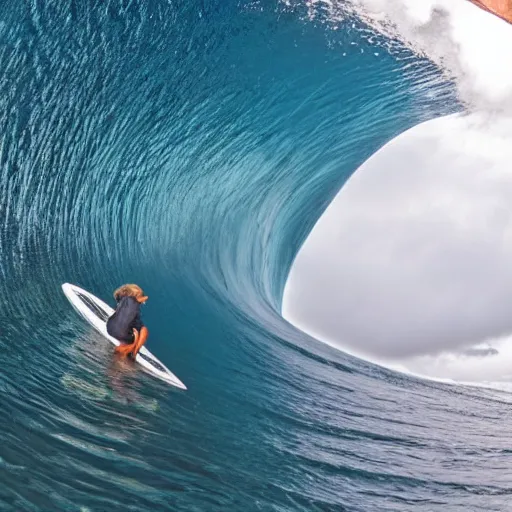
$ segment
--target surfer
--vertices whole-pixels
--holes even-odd
[[[119,340],[121,343],[114,351],[124,357],[129,356],[134,359],[139,351],[146,341],[148,336],[148,330],[144,325],[140,316],[140,306],[146,302],[149,297],[144,295],[143,291],[137,284],[125,284],[114,291],[114,297],[117,303],[116,309],[112,316],[107,320],[106,327],[109,335]]]

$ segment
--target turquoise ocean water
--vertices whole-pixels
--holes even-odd
[[[510,499],[510,398],[505,394],[420,380],[380,368],[319,343],[281,318],[282,291],[293,259],[318,217],[357,167],[386,142],[419,122],[461,110],[452,86],[433,64],[379,35],[350,13],[334,20],[321,4],[264,1],[76,0],[3,1],[0,13],[0,280],[2,287],[0,326],[0,511],[357,511],[506,510]],[[142,313],[151,333],[147,347],[187,384],[187,392],[178,391],[129,366],[113,361],[110,346],[77,316],[59,289],[62,282],[76,283],[111,303],[112,290],[124,282],[138,282],[151,298]]]

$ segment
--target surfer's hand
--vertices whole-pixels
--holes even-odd
[[[137,329],[133,328],[133,332],[134,338],[133,345],[134,345],[138,342],[139,336],[139,331],[138,333]]]

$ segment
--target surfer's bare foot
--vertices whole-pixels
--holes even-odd
[[[126,357],[131,353],[132,353],[135,347],[135,343],[131,343],[133,344],[120,345],[115,348],[115,352],[120,355],[124,357]]]

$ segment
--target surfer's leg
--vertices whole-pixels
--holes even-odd
[[[138,338],[138,332],[133,328],[133,334],[131,340],[120,340],[122,343],[115,348],[115,352],[120,355],[124,356],[128,356],[135,349]]]

